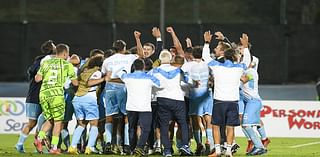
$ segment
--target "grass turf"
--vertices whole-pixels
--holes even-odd
[[[279,157],[320,157],[320,138],[271,138],[271,142],[268,148],[268,153],[262,156]],[[25,144],[25,151],[28,153],[22,154],[17,153],[14,147],[18,139],[19,135],[5,134],[0,134],[0,157],[4,157],[9,156],[9,157],[30,156],[34,157],[49,156],[46,154],[40,154],[34,153],[35,149],[32,143],[33,141],[33,135],[29,136]],[[234,156],[238,157],[242,157],[246,156],[245,153],[246,143],[246,139],[240,137],[236,139],[241,148],[239,150]],[[296,148],[291,148],[291,146],[301,145],[303,144],[307,144],[309,143],[313,143],[315,144],[303,146]],[[88,155],[94,157],[108,156],[117,157],[117,155]],[[67,155],[58,155],[61,156],[89,156],[87,155],[71,155],[65,154]],[[192,150],[194,150],[196,145],[192,141]],[[174,156],[179,156],[179,154],[175,152]]]

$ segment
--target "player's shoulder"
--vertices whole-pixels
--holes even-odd
[[[246,65],[243,63],[235,63],[229,60],[226,60],[226,61],[222,63],[214,60],[213,60],[207,64],[210,66],[224,67],[227,68],[238,68],[244,70],[246,69]]]
[[[70,68],[75,69],[73,67],[75,66],[71,65],[73,64],[67,61],[62,59],[61,61],[64,66],[68,66]]]

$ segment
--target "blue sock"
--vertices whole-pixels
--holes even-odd
[[[43,113],[38,117],[37,124],[37,131],[39,132],[41,130],[42,126],[45,122],[46,121],[44,117]]]
[[[264,126],[258,126],[258,128],[257,129],[260,135],[261,139],[263,139],[263,140],[267,138],[267,137]]]
[[[256,148],[264,148],[264,147],[260,139],[256,133],[251,126],[248,126],[244,128],[249,136],[253,143]]]
[[[106,123],[105,126],[105,139],[106,143],[111,143],[112,137],[112,133],[113,127],[112,123]]]
[[[211,128],[207,128],[206,131],[206,135],[210,145],[210,149],[213,149],[214,145],[213,134],[212,133],[212,129]]]
[[[63,141],[68,135],[69,134],[67,130],[66,129],[62,129],[64,130],[61,130],[61,135]]]
[[[85,128],[79,125],[79,127],[78,125],[74,132],[72,137],[72,141],[71,146],[75,148],[79,142],[80,139],[83,131],[84,131]]]
[[[70,138],[69,133],[67,129],[63,129],[61,132],[61,135],[62,139],[61,139],[66,146],[69,147],[70,145]]]
[[[248,134],[244,128],[242,128],[242,130],[244,134],[247,139],[247,140],[251,140]]]
[[[92,126],[89,133],[88,145],[89,147],[90,148],[94,146],[98,135],[98,130],[97,126]]]
[[[124,145],[129,145],[129,133],[128,128],[129,130],[129,125],[127,122],[124,126]]]
[[[27,135],[23,133],[21,133],[19,137],[19,139],[17,145],[23,145],[28,136],[29,135]]]
[[[194,132],[193,132],[196,143],[196,144],[203,143],[201,141],[201,137],[200,130],[194,130]]]

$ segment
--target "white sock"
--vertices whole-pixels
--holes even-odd
[[[227,146],[226,155],[232,155],[231,148],[233,146],[228,144]]]
[[[216,154],[221,154],[221,148],[220,144],[215,144],[215,150]]]

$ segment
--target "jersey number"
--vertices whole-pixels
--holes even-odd
[[[48,82],[48,84],[52,84],[50,85],[55,84],[56,84],[58,76],[58,70],[50,70],[50,74]]]

